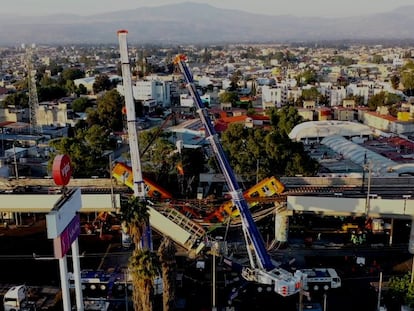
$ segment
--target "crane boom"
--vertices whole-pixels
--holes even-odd
[[[120,51],[121,68],[122,72],[125,101],[127,116],[127,126],[129,141],[131,159],[133,179],[133,186],[134,196],[141,198],[145,198],[145,187],[142,173],[141,164],[138,141],[137,125],[137,121],[133,96],[131,73],[127,47],[127,38],[128,30],[119,30],[117,33],[118,35]]]
[[[192,97],[198,113],[206,132],[206,139],[209,141],[224,176],[233,201],[240,213],[243,231],[247,245],[247,249],[251,267],[245,268],[242,272],[243,277],[249,280],[267,284],[274,284],[275,291],[284,296],[287,296],[299,292],[300,288],[301,276],[299,272],[294,275],[287,271],[276,267],[272,261],[270,256],[265,247],[263,239],[255,223],[243,194],[242,190],[239,186],[235,175],[230,165],[210,119],[207,111],[195,87],[192,75],[186,63],[186,57],[183,55],[179,55],[174,59],[184,77],[188,91]]]

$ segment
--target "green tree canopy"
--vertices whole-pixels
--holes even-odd
[[[232,106],[235,105],[239,98],[237,92],[226,91],[221,93],[220,92],[219,99],[221,103],[232,103]]]
[[[109,138],[107,131],[104,127],[97,125],[93,125],[92,127],[82,130],[77,130],[74,137],[65,137],[51,141],[49,145],[56,150],[55,154],[68,154],[71,160],[73,171],[73,177],[82,178],[93,176],[108,176],[109,172],[108,159],[104,153],[105,150],[112,150],[114,146],[112,141]],[[53,154],[49,162],[49,168],[52,165],[54,157]]]
[[[108,76],[104,74],[101,74],[95,77],[95,81],[93,84],[93,90],[95,94],[96,94],[102,91],[109,90],[113,87],[113,85]]]
[[[404,91],[405,91],[407,95],[412,96],[414,93],[414,64],[411,60],[402,67],[400,71],[401,77],[401,83],[402,83],[404,87]]]
[[[298,85],[302,85],[313,84],[317,82],[318,81],[318,77],[316,71],[312,69],[307,69],[297,76],[296,79],[298,83]]]
[[[64,83],[69,80],[72,81],[77,80],[75,79],[80,79],[85,77],[85,72],[77,68],[67,68],[62,71],[61,77]]]
[[[368,101],[368,106],[371,111],[375,111],[377,108],[385,105],[390,107],[399,103],[402,99],[400,95],[394,94],[383,91],[379,93],[372,96]]]
[[[17,92],[11,94],[6,97],[3,103],[3,107],[2,108],[12,107],[12,106],[20,108],[28,108],[28,103],[29,99],[27,94],[24,92]]]
[[[312,87],[308,89],[304,89],[303,88],[301,97],[302,95],[303,100],[311,100],[318,101],[320,96],[321,96],[320,92],[318,91],[316,87]]]
[[[389,280],[388,286],[390,294],[395,298],[395,300],[401,303],[410,307],[414,307],[414,285],[411,281],[411,272],[409,272],[404,275],[400,276],[392,276]]]
[[[270,116],[271,124],[275,131],[277,131],[280,135],[287,136],[295,126],[302,122],[303,122],[303,118],[299,115],[297,109],[291,105],[287,105],[280,108],[273,108],[266,112]]]
[[[124,101],[122,96],[115,89],[107,92],[102,96],[98,98],[96,103],[97,107],[96,109],[90,108],[87,109],[88,115],[87,123],[91,125],[96,124],[100,124],[106,128],[112,131],[121,131],[123,128],[123,121],[122,108],[124,105]]]
[[[45,101],[53,101],[61,98],[66,96],[67,94],[67,89],[56,84],[52,84],[54,85],[50,85],[43,87],[38,88],[37,93],[38,93],[38,97],[40,102]]]
[[[72,103],[72,110],[75,112],[84,112],[87,110],[85,109],[89,107],[89,102],[87,98],[85,97],[75,99]]]
[[[317,163],[304,152],[303,143],[292,142],[284,133],[273,130],[270,132],[260,128],[247,128],[242,124],[238,124],[231,124],[226,131],[222,133],[222,141],[224,150],[228,153],[231,165],[234,171],[249,181],[253,181],[257,178],[262,179],[269,176],[292,176],[299,174],[310,176],[316,172],[317,167]]]
[[[144,172],[149,172],[159,174],[163,171],[167,173],[174,168],[178,160],[177,159],[178,155],[174,152],[176,148],[174,144],[173,144],[168,140],[169,134],[159,131],[159,128],[153,128],[148,130],[142,131],[139,132],[139,145],[142,153],[146,148],[147,149],[144,154],[142,154],[141,159],[142,164]]]
[[[391,78],[391,82],[392,86],[394,89],[398,89],[400,81],[400,80],[399,76],[395,75],[394,74]]]

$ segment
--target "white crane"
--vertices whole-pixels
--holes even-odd
[[[127,45],[127,38],[128,30],[118,30],[118,35],[120,50],[121,67],[122,71],[123,82],[127,119],[127,128],[129,140],[131,162],[132,166],[133,182],[133,189],[135,197],[145,198],[145,186],[142,174],[141,162],[138,142],[137,121],[133,96],[131,73]]]

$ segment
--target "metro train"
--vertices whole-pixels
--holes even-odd
[[[248,201],[251,207],[258,204],[260,202],[254,200],[254,198],[262,198],[269,197],[283,193],[285,189],[283,183],[273,176],[264,179],[244,192],[243,194],[244,198]],[[221,222],[228,216],[232,217],[239,216],[239,211],[231,200],[224,203],[216,210],[207,216],[203,219],[208,222],[215,220]]]
[[[119,162],[114,165],[112,172],[112,176],[119,182],[124,184],[133,190],[133,176],[131,167],[123,163]],[[143,176],[143,180],[145,184],[145,188],[147,196],[156,199],[172,199],[172,194],[165,189],[155,183],[148,178]]]

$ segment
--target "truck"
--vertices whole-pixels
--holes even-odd
[[[303,279],[302,286],[304,290],[309,290],[318,291],[322,290],[326,291],[330,289],[333,289],[341,287],[341,280],[337,273],[335,269],[331,268],[311,268],[307,269],[301,269],[302,273],[306,275]]]
[[[242,229],[245,240],[248,257],[250,265],[243,265],[241,272],[241,276],[247,281],[268,285],[277,293],[284,297],[290,296],[299,293],[301,288],[302,274],[299,270],[294,273],[281,268],[271,259],[270,255],[267,251],[264,241],[254,221],[247,202],[239,185],[235,174],[227,158],[211,120],[208,112],[195,86],[192,74],[187,66],[187,57],[182,54],[178,54],[174,60],[174,62],[184,77],[186,87],[193,100],[197,112],[204,128],[206,139],[210,144],[214,155],[225,178],[226,184],[231,195],[232,201],[240,215],[242,225]]]
[[[27,287],[24,285],[17,285],[19,286],[14,286],[9,289],[4,295],[3,300],[3,307],[4,311],[36,311],[36,306],[35,302],[28,299],[29,296]]]

